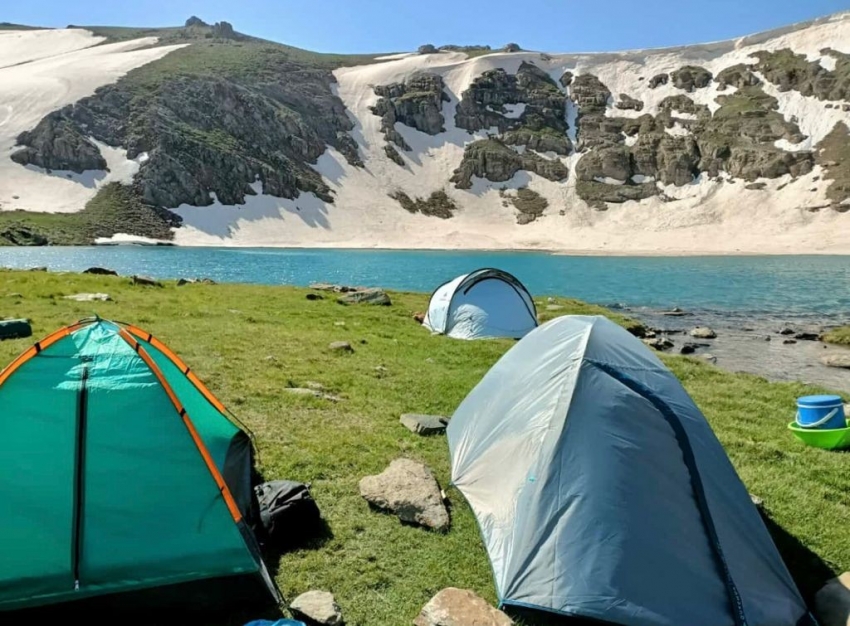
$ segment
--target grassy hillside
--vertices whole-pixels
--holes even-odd
[[[309,589],[320,588],[334,592],[350,626],[400,626],[410,623],[430,597],[445,586],[470,587],[495,602],[489,565],[472,514],[458,492],[449,487],[449,462],[445,437],[418,438],[397,423],[401,412],[449,414],[513,342],[505,341],[464,342],[432,336],[410,318],[426,308],[426,294],[392,293],[393,307],[339,306],[332,297],[308,302],[303,289],[238,285],[167,285],[163,288],[133,287],[128,279],[0,270],[0,302],[4,316],[31,317],[37,336],[92,314],[139,324],[173,347],[223,401],[257,434],[264,476],[310,482],[331,534],[314,546],[283,555],[277,579],[288,600]],[[753,376],[727,373],[692,358],[664,357],[705,413],[750,491],[762,498],[772,532],[805,593],[810,596],[833,571],[850,569],[850,540],[845,529],[850,487],[845,455],[805,447],[787,432],[796,397],[813,390],[800,384],[773,384]],[[451,501],[452,529],[445,535],[401,525],[395,517],[372,512],[357,492],[359,478],[382,471],[393,459],[404,456],[423,461],[432,467]],[[303,387],[314,381],[342,399],[338,403],[286,393],[287,387]],[[0,363],[5,364],[32,343],[34,339],[0,342]],[[80,303],[64,300],[63,296],[81,292],[109,292],[115,302]],[[562,313],[599,313],[601,309],[561,299]],[[343,340],[353,344],[353,354],[331,353],[328,343]]]
[[[170,240],[173,236],[170,227],[179,223],[179,218],[169,212],[146,206],[131,192],[131,188],[117,183],[112,183],[103,187],[81,212],[75,213],[45,213],[21,211],[0,211],[0,247],[11,245],[90,245],[99,237],[108,237],[119,232],[165,240]]]
[[[823,341],[838,345],[846,345],[850,346],[850,326],[845,326],[834,329],[824,334]]]

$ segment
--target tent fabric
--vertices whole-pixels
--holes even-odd
[[[519,280],[506,272],[497,269],[485,268],[458,277],[438,287],[432,295],[423,325],[434,332],[460,339],[505,338],[519,339],[538,326],[536,308],[529,293]]]
[[[0,495],[5,503],[0,546],[0,612],[120,592],[130,592],[199,580],[238,576],[255,576],[273,600],[279,597],[245,525],[244,477],[249,475],[253,456],[244,449],[245,434],[225,418],[162,352],[149,343],[136,341],[121,325],[97,319],[62,330],[32,347],[0,375]]]
[[[674,375],[637,338],[604,317],[568,315],[540,326],[507,352],[459,406],[448,426],[452,481],[473,508],[492,566],[501,605],[524,607],[632,626],[723,626],[793,626],[812,619],[757,510],[709,424]]]

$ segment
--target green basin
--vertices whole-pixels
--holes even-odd
[[[835,429],[808,429],[800,427],[795,421],[789,424],[788,427],[796,437],[808,445],[819,448],[829,450],[836,450],[850,447],[850,427]]]

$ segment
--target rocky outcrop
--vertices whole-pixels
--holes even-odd
[[[560,181],[567,179],[569,169],[558,159],[546,159],[532,152],[520,154],[496,138],[474,142],[466,147],[462,161],[450,180],[459,189],[471,189],[473,177],[483,178],[493,182],[504,182],[509,180],[518,172],[523,170],[533,172],[549,180]]]
[[[59,116],[48,116],[35,129],[20,134],[16,142],[27,147],[12,154],[12,160],[22,165],[33,165],[49,170],[68,170],[79,173],[89,170],[105,170],[107,165],[98,148],[83,134],[82,130],[72,122]]]
[[[654,183],[645,183],[639,184],[629,183],[621,185],[613,185],[592,181],[576,181],[577,194],[591,206],[601,210],[607,209],[606,203],[621,203],[631,200],[641,200],[656,195],[658,191]]]
[[[649,88],[654,89],[662,85],[668,84],[669,80],[669,74],[665,73],[661,73],[653,76],[649,81]]]
[[[674,96],[669,96],[663,99],[659,104],[659,115],[668,127],[672,125],[671,120],[682,121],[682,114],[693,116],[697,119],[708,119],[712,115],[710,109],[705,105],[697,104],[689,97],[683,94],[679,94]]]
[[[418,53],[422,55],[427,54],[434,54],[438,52],[438,49],[432,44],[425,44],[418,47]]]
[[[427,72],[417,72],[402,83],[395,83],[383,86],[377,86],[373,89],[380,98],[371,111],[382,118],[382,130],[386,139],[405,151],[411,151],[410,147],[395,129],[395,124],[400,123],[430,135],[435,135],[445,131],[442,104],[450,100],[444,89],[442,76]]]
[[[830,133],[826,135],[816,147],[815,154],[816,161],[824,168],[825,172],[824,178],[832,181],[826,191],[826,195],[836,210],[847,210],[850,199],[850,130],[846,123],[838,122]]]
[[[456,204],[444,191],[440,190],[432,193],[427,199],[419,198],[412,198],[406,193],[402,191],[396,191],[388,195],[399,202],[404,209],[411,213],[420,213],[427,216],[432,216],[447,219],[451,218],[458,209]]]
[[[542,216],[549,204],[548,200],[535,191],[525,187],[520,187],[514,193],[502,192],[503,196],[508,198],[511,203],[517,210],[517,224],[524,225],[532,222]]]
[[[739,89],[758,85],[760,82],[759,78],[750,70],[749,66],[742,64],[738,64],[726,68],[719,72],[715,79],[718,84],[718,90],[724,90],[728,85]]]
[[[184,25],[187,29],[194,26],[204,27],[208,27],[209,25],[197,16],[192,16],[187,19]]]
[[[264,64],[249,72],[229,72],[225,63],[214,73],[175,72],[166,76],[157,73],[157,62],[137,69],[116,83],[98,89],[94,95],[46,116],[33,131],[23,134],[18,141],[27,147],[13,156],[18,161],[56,169],[103,169],[105,163],[87,137],[127,149],[128,159],[147,154],[133,187],[146,204],[156,207],[175,207],[185,203],[204,207],[214,202],[213,195],[224,204],[241,204],[253,190],[248,186],[260,180],[264,193],[291,199],[310,191],[327,202],[334,201],[327,186],[311,165],[331,146],[337,148],[353,165],[361,165],[356,144],[348,133],[354,127],[341,100],[331,91],[334,78],[331,71],[297,62],[276,47],[244,42],[243,46],[259,46]],[[210,44],[208,53],[211,64],[219,55],[231,63],[230,44]],[[227,35],[227,26],[221,25],[222,35]]]
[[[512,145],[529,145],[517,143],[521,141],[538,142],[543,135],[552,136],[551,145],[557,145],[557,152],[564,154],[568,153],[567,124],[564,113],[566,98],[548,74],[531,63],[523,62],[514,76],[501,69],[490,70],[475,79],[463,94],[456,111],[455,122],[458,127],[472,132],[496,127],[501,135],[516,130],[511,136]]]
[[[619,101],[615,105],[616,108],[622,110],[630,110],[641,111],[644,107],[643,102],[626,94],[622,93],[619,96]]]
[[[804,95],[827,101],[850,101],[850,55],[827,48],[820,52],[835,59],[835,70],[827,70],[817,61],[809,61],[804,54],[798,54],[787,48],[773,51],[757,51],[751,55],[759,60],[753,67],[781,91],[795,90]]]
[[[701,67],[695,66],[684,66],[670,73],[670,78],[673,84],[676,88],[691,92],[709,86],[713,77],[709,71]]]

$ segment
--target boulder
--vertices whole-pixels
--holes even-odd
[[[355,304],[368,304],[384,306],[391,306],[391,300],[387,293],[380,289],[365,289],[348,293],[337,300],[337,302],[344,305]]]
[[[354,350],[350,343],[345,341],[337,341],[329,344],[329,349],[336,352],[340,352],[353,353]]]
[[[162,283],[150,277],[137,275],[131,276],[132,284],[136,285],[145,286],[150,286],[163,287]]]
[[[195,284],[199,281],[193,278],[179,278],[176,284],[178,286],[184,286],[190,284]]]
[[[815,595],[814,610],[816,616],[822,626],[850,626],[850,572],[846,572],[841,575],[828,581]]]
[[[672,309],[668,311],[661,312],[661,315],[668,316],[676,317],[685,316],[689,314],[677,306]]]
[[[514,623],[505,613],[493,607],[482,598],[472,591],[455,588],[446,588],[439,592],[424,606],[419,615],[414,621],[414,626],[510,626]]]
[[[794,339],[798,340],[807,341],[818,341],[820,337],[820,333],[808,332],[799,332],[794,335]]]
[[[669,74],[674,86],[680,89],[690,92],[709,86],[713,77],[709,71],[701,67],[695,66],[684,66]]]
[[[666,338],[662,337],[656,337],[649,339],[642,339],[643,343],[648,346],[656,350],[663,351],[670,349],[674,346],[673,342]]]
[[[699,345],[694,343],[685,343],[680,350],[680,354],[687,355],[695,353]]]
[[[821,358],[821,362],[825,365],[829,367],[848,369],[850,369],[850,351],[845,353],[835,353],[827,355]]]
[[[33,267],[28,270],[28,271],[39,272],[47,272],[48,268],[45,266],[36,266],[38,267]]]
[[[362,290],[361,288],[351,286],[323,283],[314,283],[309,285],[309,288],[318,291],[329,291],[337,293],[347,293]]]
[[[425,436],[444,433],[450,419],[444,416],[416,414],[403,414],[400,418],[400,422],[413,433]]]
[[[66,299],[81,302],[110,301],[113,299],[109,295],[104,293],[81,293],[63,297]]]
[[[118,272],[110,269],[98,267],[91,267],[83,271],[84,274],[104,275],[113,276],[118,276]]]
[[[666,85],[669,81],[669,75],[666,73],[662,73],[654,76],[650,79],[648,84],[651,89],[654,89],[662,85]]]
[[[703,339],[713,339],[717,337],[716,332],[712,329],[708,327],[696,327],[689,332],[692,337]]]
[[[303,619],[309,623],[324,626],[341,626],[345,623],[339,606],[330,592],[318,590],[312,590],[298,596],[290,605],[290,610],[296,618]]]
[[[360,495],[375,507],[393,512],[401,521],[420,525],[431,529],[443,531],[448,530],[450,523],[449,515],[444,503],[439,485],[430,469],[422,463],[408,459],[402,458],[394,461],[381,474],[365,477],[359,482]]]
[[[306,299],[312,301],[323,300],[324,298],[322,295],[313,293],[309,293],[305,295]]]

